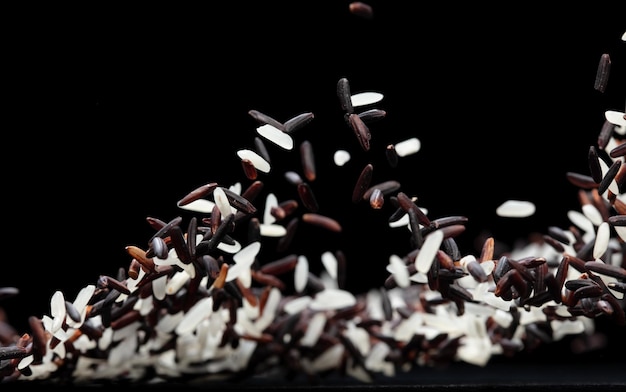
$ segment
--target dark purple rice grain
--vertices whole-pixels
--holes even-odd
[[[366,192],[370,185],[372,179],[373,173],[373,166],[370,162],[362,169],[353,189],[351,202],[356,203],[362,200]]]
[[[603,177],[597,188],[599,193],[602,194],[608,189],[611,183],[615,178],[621,166],[622,162],[621,160],[615,160],[611,165]]]
[[[386,111],[379,109],[374,108],[358,113],[359,116],[365,123],[369,123],[380,120],[386,117]]]
[[[611,61],[610,57],[608,53],[601,54],[600,60],[598,65],[595,79],[594,84],[594,89],[602,93],[606,92],[605,91],[610,74],[611,65]]]
[[[411,234],[410,239],[410,243],[412,247],[418,249],[422,247],[424,241],[424,237],[422,235],[420,228],[420,218],[417,216],[416,209],[409,209],[407,213],[409,218],[409,223]]]
[[[566,179],[573,185],[580,188],[585,189],[591,189],[598,188],[598,183],[594,181],[593,177],[579,173],[575,172],[566,172]]]
[[[340,78],[337,83],[336,91],[339,101],[341,108],[348,114],[354,113],[354,109],[352,103],[352,98],[351,89],[347,78]]]
[[[568,245],[570,244],[571,240],[571,239],[566,233],[566,231],[561,228],[557,226],[548,226],[547,230],[550,237],[558,241],[563,244]]]
[[[192,261],[192,257],[186,242],[185,236],[180,226],[173,226],[169,231],[169,235],[171,242],[173,248],[176,254],[182,263],[186,264],[190,264]]]
[[[342,227],[340,223],[334,219],[330,217],[316,213],[308,212],[310,213],[303,213],[301,217],[302,221],[316,226],[321,227],[329,231],[336,232],[342,232]]]
[[[352,14],[365,19],[371,19],[374,17],[373,8],[369,4],[359,1],[354,1],[349,3],[349,12]]]
[[[612,318],[618,326],[622,326],[626,325],[626,315],[624,309],[620,303],[612,294],[608,293],[603,293],[600,298],[608,303],[612,306],[614,311],[612,315]]]
[[[372,192],[370,196],[369,201],[370,206],[374,209],[381,209],[383,206],[385,201],[383,192],[379,189],[375,188]]]
[[[34,316],[30,316],[28,319],[28,324],[30,328],[32,339],[32,352],[36,357],[36,361],[40,361],[42,357],[46,355],[47,349],[47,333],[42,320],[38,317]]]
[[[599,184],[602,180],[602,170],[598,155],[595,146],[590,146],[588,153],[588,163],[590,171],[591,176],[595,182]]]
[[[284,127],[283,131],[286,133],[292,133],[300,129],[309,123],[314,119],[314,114],[311,112],[304,112],[293,117],[284,122]]]
[[[259,272],[266,274],[277,275],[283,274],[294,270],[298,260],[298,254],[290,254],[281,258],[274,260],[263,265],[259,268]]]
[[[397,191],[401,188],[401,183],[396,180],[386,180],[370,186],[364,193],[362,196],[362,199],[368,201],[370,198],[372,193],[376,190],[378,190],[385,196],[389,195]]]
[[[146,257],[151,258],[156,257],[160,259],[166,259],[168,255],[169,250],[168,246],[163,238],[159,237],[155,237],[150,241],[148,250],[146,252]]]
[[[441,249],[447,254],[454,260],[459,260],[462,256],[461,252],[455,239],[451,237],[446,237],[448,238],[444,238],[441,245]]]
[[[357,114],[351,113],[353,114],[348,115],[348,123],[357,138],[360,145],[364,151],[370,151],[370,146],[371,133],[368,126],[363,121]]]
[[[546,234],[542,237],[544,242],[549,245],[556,251],[560,253],[566,252],[565,251],[565,247],[564,247],[562,242],[558,241],[551,236],[550,236]]]
[[[590,271],[609,276],[622,280],[626,280],[626,269],[612,264],[608,264],[601,261],[586,261],[585,264],[585,268]]]
[[[621,165],[615,177],[615,181],[617,185],[619,192],[622,193],[625,191],[624,186],[626,182],[626,165]]]
[[[227,234],[231,232],[233,228],[233,223],[235,216],[234,214],[230,214],[222,220],[217,228],[209,240],[204,240],[199,242],[196,247],[196,255],[200,256],[205,254],[209,254],[215,250],[219,244],[219,243],[223,241]]]
[[[604,292],[601,287],[597,285],[589,285],[587,286],[580,287],[573,291],[575,292],[573,294],[575,300],[579,300],[583,298],[598,297]]]
[[[309,182],[313,182],[316,178],[316,167],[314,154],[312,144],[307,140],[303,140],[300,145],[300,151],[301,163],[303,171],[304,176]]]
[[[285,215],[285,217],[291,216],[297,209],[299,205],[297,201],[294,199],[288,199],[282,201],[278,203],[278,207],[282,209]]]
[[[269,125],[273,126],[278,129],[284,130],[284,125],[280,122],[268,115],[257,110],[248,110],[248,114],[253,118],[261,125],[269,124]]]
[[[299,217],[294,217],[286,224],[286,234],[279,238],[276,245],[276,251],[280,253],[285,252],[290,246],[295,236],[296,231],[299,223]]]
[[[162,237],[167,236],[169,231],[172,227],[180,225],[181,221],[183,220],[181,216],[177,216],[158,229],[149,240],[148,243],[154,238],[157,237]]]
[[[257,169],[250,159],[246,158],[242,159],[241,158],[241,163],[244,174],[249,180],[253,180],[257,179],[258,175]]]
[[[309,211],[314,213],[319,210],[319,205],[316,197],[310,185],[306,182],[303,182],[297,185],[297,190],[300,200],[305,208]]]
[[[618,158],[624,156],[626,156],[626,143],[624,142],[623,142],[618,145],[612,148],[609,152],[609,156],[612,158]],[[614,124],[608,123],[612,125]]]
[[[468,222],[468,218],[464,216],[447,216],[431,220],[429,226],[422,227],[422,234],[425,235],[437,229],[453,225],[462,225]],[[490,244],[484,244],[484,246],[488,246]]]
[[[399,158],[396,150],[394,145],[392,144],[388,144],[385,150],[385,155],[388,163],[390,167],[395,168],[397,167],[399,160]]]
[[[29,355],[30,351],[26,348],[15,345],[8,346],[0,346],[0,361],[11,359],[18,359],[23,358]],[[1,366],[0,369],[1,371]]]
[[[227,198],[231,205],[239,211],[241,211],[247,214],[254,214],[257,210],[255,206],[247,199],[241,195],[235,192],[228,188],[223,188],[225,194]]]
[[[214,189],[220,185],[215,182],[211,182],[198,187],[190,192],[181,199],[176,203],[180,206],[184,206],[190,203],[199,199],[204,198],[208,196],[213,193]]]
[[[617,126],[606,119],[605,119],[599,133],[597,141],[597,145],[600,150],[605,150],[605,149],[612,137]]]

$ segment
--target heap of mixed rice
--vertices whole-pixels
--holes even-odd
[[[335,232],[343,231],[338,219],[320,214],[312,183],[317,173],[310,143],[299,143],[302,171],[284,170],[284,179],[294,185],[294,198],[281,200],[265,188],[261,178],[270,172],[270,158],[264,143],[272,143],[286,150],[294,149],[294,134],[315,119],[309,111],[282,122],[253,109],[249,113],[258,123],[255,148],[237,150],[248,185],[244,190],[240,181],[232,184],[206,183],[178,201],[178,207],[198,214],[187,222],[181,216],[169,221],[147,217],[155,232],[144,247],[127,246],[130,264],[115,276],[105,276],[81,289],[76,298],[67,298],[59,290],[52,295],[49,315],[29,318],[30,331],[19,334],[8,326],[1,328],[0,379],[4,382],[36,380],[61,383],[227,379],[269,375],[279,378],[317,378],[334,373],[370,384],[379,374],[390,377],[417,367],[446,365],[457,360],[485,367],[493,356],[514,354],[571,335],[592,334],[597,318],[608,318],[617,325],[626,326],[625,310],[626,274],[623,243],[626,238],[626,202],[624,198],[626,118],[624,112],[606,111],[606,122],[588,154],[590,173],[566,173],[570,182],[579,188],[581,210],[569,212],[570,228],[551,227],[542,239],[498,255],[493,237],[486,237],[480,254],[463,254],[455,240],[467,221],[462,215],[431,219],[415,197],[402,192],[394,180],[372,184],[372,166],[368,163],[354,180],[353,203],[367,203],[375,209],[392,202],[396,210],[388,219],[393,230],[409,230],[412,252],[389,256],[386,280],[361,296],[345,290],[345,258],[341,251],[326,251],[318,261],[289,249],[300,222]],[[347,78],[338,80],[336,93],[346,124],[366,152],[370,147],[369,122],[386,117],[382,109],[357,110],[380,102],[382,94],[371,92],[352,94]],[[420,149],[418,138],[386,146],[389,165]],[[502,216],[527,216],[535,210],[531,202],[512,200],[499,207]],[[605,89],[610,58],[602,56],[595,89]],[[276,240],[274,247],[285,256],[270,260],[261,256],[270,236]],[[346,164],[351,155],[342,149],[333,156],[337,165]],[[0,299],[18,294],[13,287],[0,288]],[[323,267],[320,274],[311,273],[310,264],[320,262]]]

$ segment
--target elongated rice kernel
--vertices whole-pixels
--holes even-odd
[[[222,187],[217,187],[213,193],[215,203],[220,212],[222,217],[225,218],[234,213],[233,209],[231,206],[224,190]]]
[[[294,286],[297,293],[302,293],[306,287],[308,281],[309,271],[309,265],[308,258],[303,255],[298,255],[297,262],[294,269]]]
[[[384,96],[378,92],[361,92],[352,95],[351,98],[352,106],[355,107],[370,105],[378,102],[382,100]]]
[[[316,178],[316,167],[314,154],[312,144],[307,140],[303,140],[300,145],[300,154],[302,167],[305,178],[310,182],[314,181]]]
[[[404,157],[413,154],[417,153],[421,148],[421,141],[417,137],[413,137],[396,143],[394,144],[396,153],[399,157]]]
[[[598,227],[595,241],[592,254],[594,259],[598,259],[602,257],[608,249],[610,238],[610,225],[606,222],[602,222]]]
[[[374,15],[372,6],[364,2],[358,1],[353,1],[348,4],[350,13],[365,19],[372,19]]]
[[[417,271],[423,273],[427,273],[430,269],[444,238],[444,234],[442,230],[437,230],[432,232],[426,236],[418,254],[415,259],[415,267]]]
[[[496,215],[503,217],[510,217],[519,218],[526,217],[530,216],[534,214],[536,209],[535,205],[531,201],[517,200],[507,200],[500,205],[496,209]]]
[[[256,169],[264,173],[269,173],[271,168],[269,162],[262,158],[259,154],[252,150],[246,149],[237,150],[237,154],[240,159],[247,159],[251,161]]]
[[[265,124],[256,128],[256,132],[261,136],[270,141],[276,145],[286,150],[290,150],[294,148],[294,143],[293,139],[290,135],[275,127],[269,124]]]
[[[305,112],[297,115],[291,118],[284,122],[284,132],[289,133],[295,132],[303,127],[314,119],[314,114],[311,112]]]
[[[601,55],[601,57],[598,66],[596,76],[594,83],[594,89],[595,89],[603,93],[606,89],[610,73],[611,65],[611,61],[610,56],[607,52]]]

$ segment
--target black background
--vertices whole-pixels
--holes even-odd
[[[549,225],[568,227],[567,210],[579,208],[576,189],[564,179],[567,170],[588,174],[586,157],[590,145],[595,144],[607,110],[624,111],[626,68],[623,13],[598,3],[565,11],[539,8],[510,8],[440,5],[406,7],[405,2],[371,2],[375,17],[370,20],[349,13],[348,2],[220,3],[214,6],[158,5],[13,11],[7,14],[13,27],[5,37],[4,70],[4,242],[0,286],[18,286],[20,295],[2,302],[12,324],[25,331],[27,316],[48,314],[49,298],[59,289],[71,300],[82,286],[95,282],[100,274],[114,275],[131,261],[124,246],[144,246],[153,232],[144,219],[149,216],[167,221],[180,215],[187,219],[193,215],[175,206],[183,195],[206,182],[247,184],[235,150],[252,147],[257,124],[247,113],[253,108],[282,121],[304,112],[314,112],[314,120],[294,135],[295,142],[312,141],[319,175],[312,185],[324,213],[339,219],[345,230],[339,235],[303,227],[295,243],[297,251],[310,255],[312,263],[321,251],[342,249],[348,258],[348,287],[358,292],[382,285],[389,254],[404,254],[408,249],[408,234],[385,227],[392,206],[375,212],[365,204],[354,205],[349,202],[353,184],[365,163],[374,163],[374,182],[396,178],[406,193],[416,196],[431,218],[460,214],[468,217],[467,231],[458,238],[463,253],[477,252],[475,238],[486,231],[507,244],[536,231],[545,232]],[[364,152],[343,120],[335,89],[341,76],[349,79],[352,92],[379,91],[386,97],[374,107],[387,111],[387,118],[372,124],[372,150]],[[282,198],[295,198],[294,188],[285,184],[283,171],[300,170],[297,149],[288,153],[268,144],[272,157],[272,174],[259,177]],[[397,170],[386,167],[384,146],[414,136],[423,144],[419,153],[401,159]],[[498,218],[494,208],[509,198],[533,200],[537,207],[536,215],[525,219]],[[605,93],[593,89],[597,66],[602,53],[610,53],[613,68]],[[350,151],[353,159],[341,169],[332,164],[332,153],[339,147]]]

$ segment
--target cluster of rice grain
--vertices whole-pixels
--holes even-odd
[[[315,193],[317,183],[316,160],[313,144],[302,138],[306,127],[315,117],[309,111],[282,122],[254,109],[249,114],[259,122],[253,148],[241,148],[236,152],[249,185],[208,183],[193,190],[177,202],[179,207],[198,214],[186,223],[180,216],[167,222],[150,216],[146,220],[156,231],[144,247],[128,246],[129,267],[120,269],[118,276],[102,276],[70,299],[58,290],[51,298],[49,315],[29,318],[30,331],[21,333],[4,324],[0,332],[0,378],[4,383],[23,381],[66,383],[202,381],[236,379],[261,375],[285,380],[302,376],[313,381],[334,374],[372,384],[378,376],[391,377],[418,367],[440,366],[459,361],[485,367],[493,356],[508,356],[573,335],[593,334],[595,318],[610,318],[616,325],[625,326],[624,295],[626,291],[623,244],[626,239],[626,205],[623,197],[625,113],[607,110],[605,127],[588,157],[591,174],[567,173],[571,183],[580,187],[581,211],[570,211],[571,227],[566,230],[554,227],[540,240],[498,256],[494,250],[495,237],[486,238],[479,254],[464,254],[454,239],[464,231],[465,216],[450,216],[432,219],[416,197],[402,192],[398,182],[392,179],[372,184],[372,164],[365,165],[354,184],[351,203],[366,203],[375,211],[388,202],[397,209],[389,218],[389,229],[409,231],[412,251],[406,254],[390,254],[386,275],[379,286],[360,296],[345,289],[346,259],[341,251],[324,251],[318,261],[289,247],[300,223],[316,226],[331,233],[344,233],[340,220],[322,214]],[[380,92],[351,93],[348,79],[342,78],[337,83],[336,97],[344,111],[344,121],[365,153],[371,149],[369,121],[384,119],[386,111],[376,108],[357,112],[362,107],[376,105],[384,98]],[[275,166],[265,146],[266,142],[301,155],[302,170]],[[263,177],[282,169],[285,180],[294,185],[294,198],[282,200],[264,186]],[[413,138],[385,147],[390,166],[421,149],[419,139]],[[498,207],[498,215],[523,218],[535,212],[533,203],[513,199]],[[609,58],[602,56],[595,88],[603,91],[607,83]],[[263,249],[273,245],[287,256],[276,259],[263,258]],[[351,153],[339,149],[333,158],[338,167],[349,162]],[[13,287],[0,288],[0,299],[18,294]],[[320,261],[323,268],[319,274],[312,273],[311,264]]]

